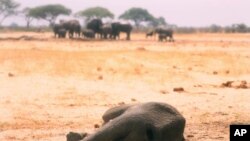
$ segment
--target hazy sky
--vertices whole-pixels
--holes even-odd
[[[96,6],[101,6],[107,8],[117,16],[121,14],[126,10],[132,7],[138,7],[145,8],[152,14],[157,17],[161,16],[165,17],[166,21],[172,24],[176,24],[179,26],[205,26],[213,24],[223,25],[230,25],[234,23],[244,23],[250,26],[250,0],[15,0],[20,3],[22,8],[25,7],[32,7],[40,5],[60,3],[71,9],[75,12],[86,9],[86,8]],[[10,21],[11,19],[7,20]]]

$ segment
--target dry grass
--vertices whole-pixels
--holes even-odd
[[[179,109],[187,119],[187,125],[185,133],[187,140],[207,141],[222,140],[228,140],[228,132],[229,124],[233,122],[249,123],[250,100],[249,95],[250,89],[220,88],[220,84],[232,80],[245,80],[250,83],[250,39],[250,34],[195,34],[185,35],[179,34],[175,36],[176,43],[159,42],[152,38],[146,40],[144,34],[132,34],[132,41],[87,41],[54,39],[52,33],[7,33],[0,34],[0,38],[11,37],[17,37],[25,34],[41,40],[0,41],[0,132],[0,140],[12,141],[17,140],[27,141],[32,140],[65,140],[65,134],[70,131],[83,131],[94,132],[94,124],[101,124],[101,116],[105,110],[121,103],[133,103],[151,101],[160,101],[170,103]],[[175,87],[182,87],[185,91],[181,93],[173,92]]]

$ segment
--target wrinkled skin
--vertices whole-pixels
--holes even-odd
[[[93,31],[89,29],[84,29],[83,31],[82,29],[82,34],[84,38],[91,38],[91,39],[95,37],[95,35]]]
[[[100,34],[101,36],[102,30],[101,28],[103,24],[101,19],[94,19],[92,20],[88,23],[87,24],[87,29],[91,29],[94,33],[95,34]]]
[[[119,39],[120,35],[120,32],[123,32],[127,34],[126,40],[130,40],[130,35],[132,30],[132,26],[129,24],[122,24],[118,22],[113,23],[111,24],[112,28],[112,38],[115,39],[118,37]]]
[[[78,20],[70,20],[66,21],[61,21],[62,26],[68,31],[69,37],[70,38],[74,38],[74,34],[75,32],[77,36],[80,37],[81,31],[81,26]]]
[[[156,28],[155,31],[155,33],[161,34],[165,34],[167,39],[167,37],[169,37],[169,41],[172,42],[174,42],[173,35],[173,30],[169,29],[160,28]]]
[[[94,133],[87,136],[80,141],[183,141],[185,140],[183,136],[185,125],[185,118],[173,107],[164,103],[150,102],[146,103],[134,105],[125,105],[118,107],[112,108],[105,112],[103,116],[104,124],[101,128]],[[76,140],[69,140],[72,141],[78,141]]]

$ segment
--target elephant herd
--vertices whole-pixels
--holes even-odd
[[[158,34],[158,40],[161,41],[166,41],[168,40],[170,42],[174,42],[173,34],[173,30],[171,29],[159,28],[155,28],[154,30],[147,33],[146,34],[146,38],[153,36],[157,34]]]
[[[119,22],[115,22],[106,24],[103,23],[101,19],[94,19],[90,21],[87,24],[85,29],[82,29],[82,28],[78,20],[69,20],[67,21],[61,20],[59,24],[55,24],[53,25],[53,29],[55,36],[56,37],[61,38],[65,38],[67,33],[68,33],[69,38],[79,37],[94,39],[92,38],[98,37],[102,39],[114,39],[112,40],[120,39],[120,33],[122,32],[126,34],[126,40],[130,40],[131,38],[131,33],[133,28],[131,24],[124,24]],[[167,41],[168,37],[170,42],[172,41],[173,42],[174,41],[173,36],[173,30],[169,29],[161,28],[155,28],[153,31],[146,33],[146,37],[152,36],[158,34],[158,37],[159,41]]]
[[[68,31],[68,34],[69,38],[79,37],[83,36],[85,38],[95,38],[97,34],[102,39],[119,39],[120,37],[120,33],[122,32],[126,33],[127,37],[125,38],[128,40],[130,40],[130,35],[132,30],[132,26],[129,24],[123,24],[119,22],[116,22],[108,24],[103,24],[102,20],[100,19],[94,19],[87,23],[86,29],[82,29],[80,24],[79,21],[75,20],[64,21],[60,21],[60,23],[53,26],[53,30],[55,35],[55,37],[61,38],[65,38]]]

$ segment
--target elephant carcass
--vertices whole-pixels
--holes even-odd
[[[80,141],[183,141],[185,140],[183,135],[185,126],[185,118],[173,107],[167,104],[163,103],[153,102],[148,103],[144,103],[135,105],[125,105],[118,107],[112,108],[105,112],[104,116],[103,114],[104,125],[94,133],[87,136]],[[72,139],[67,141],[73,141]]]

